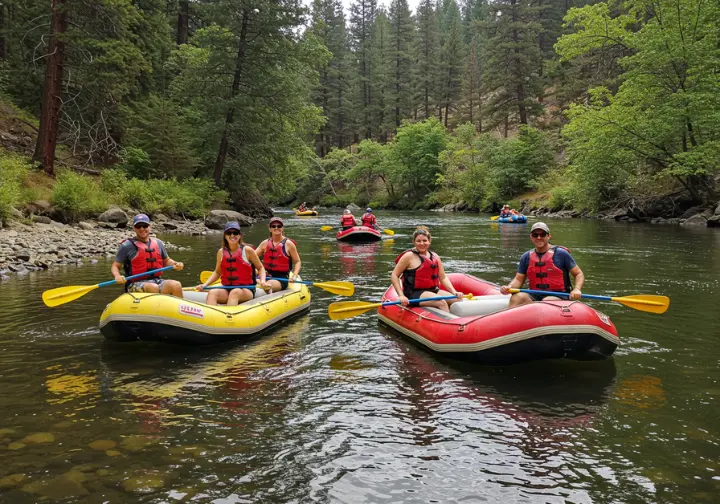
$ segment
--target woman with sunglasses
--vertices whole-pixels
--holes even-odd
[[[542,222],[537,222],[532,226],[530,236],[535,248],[524,253],[520,260],[516,276],[507,286],[501,287],[501,294],[508,294],[510,289],[520,289],[528,277],[531,290],[538,290],[568,292],[571,300],[581,299],[581,289],[584,284],[584,275],[566,247],[550,245],[551,234],[547,225]],[[521,293],[514,293],[510,301],[510,307],[517,306],[543,300],[561,300],[558,296]],[[570,274],[574,279],[574,288],[570,281]]]
[[[257,255],[262,257],[263,264],[270,278],[268,282],[274,292],[288,288],[288,282],[292,282],[299,275],[301,268],[301,262],[295,242],[284,235],[284,222],[278,217],[273,217],[269,222],[270,237],[262,242],[256,250]],[[281,279],[288,279],[282,282]]]
[[[207,297],[206,304],[210,305],[225,304],[229,306],[234,306],[254,298],[256,287],[256,271],[261,286],[264,290],[270,288],[266,281],[266,272],[253,247],[244,243],[242,237],[242,232],[237,222],[229,222],[225,225],[223,239],[223,248],[217,251],[215,271],[206,282],[197,286],[196,290],[202,291],[220,278],[222,286],[244,286],[233,289],[214,289],[210,290]]]
[[[462,299],[463,293],[456,291],[446,274],[440,256],[430,251],[431,237],[429,229],[424,226],[419,226],[413,234],[413,240],[414,248],[405,251],[396,258],[396,265],[391,275],[391,283],[397,293],[402,306],[408,306],[410,299],[455,295],[458,299],[428,301],[419,303],[420,306],[429,306],[448,312],[450,305]]]

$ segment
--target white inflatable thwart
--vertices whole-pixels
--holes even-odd
[[[497,312],[508,308],[511,295],[488,295],[486,296],[481,296],[471,300],[466,300],[461,302],[453,303],[450,308],[450,312],[458,317],[475,316],[485,315]]]

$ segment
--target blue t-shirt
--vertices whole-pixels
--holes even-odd
[[[566,249],[557,246],[554,250],[553,261],[554,265],[563,271],[564,281],[566,286],[571,286],[570,279],[570,270],[576,266],[576,262],[571,255]],[[530,256],[531,251],[527,251],[522,256],[519,263],[517,272],[526,276],[529,268]],[[544,253],[538,255],[541,259]]]
[[[127,261],[131,261],[136,256],[138,252],[137,248],[132,241],[128,240],[123,241],[118,250],[115,261],[124,265]],[[164,243],[160,240],[156,239],[153,241],[157,242],[162,259],[165,260],[168,256]]]

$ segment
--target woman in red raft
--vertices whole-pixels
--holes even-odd
[[[225,304],[229,306],[234,306],[254,298],[257,270],[261,286],[264,290],[271,288],[266,282],[266,271],[252,246],[243,243],[241,230],[238,222],[229,222],[225,225],[223,237],[223,246],[217,253],[215,270],[205,283],[198,285],[195,289],[201,291],[220,278],[222,286],[244,286],[234,289],[211,289],[207,297],[206,304],[210,305]]]
[[[429,301],[417,303],[421,306],[430,306],[449,313],[449,306],[463,298],[463,293],[456,291],[445,272],[440,257],[436,254],[430,251],[431,237],[429,229],[424,226],[419,226],[413,234],[413,240],[414,248],[401,253],[395,260],[396,265],[391,275],[391,283],[397,293],[402,306],[408,306],[410,299],[455,295],[457,299]],[[444,286],[444,290],[439,288]]]

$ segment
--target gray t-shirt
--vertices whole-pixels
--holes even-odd
[[[124,240],[117,251],[116,262],[120,263],[124,265],[127,261],[131,261],[136,256],[138,252],[137,248],[131,240]],[[154,238],[154,240],[159,248],[162,260],[164,260],[169,256],[162,241]]]

